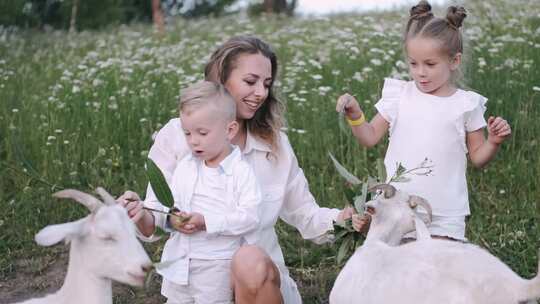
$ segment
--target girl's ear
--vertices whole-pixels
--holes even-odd
[[[230,141],[234,138],[239,130],[239,125],[237,121],[236,120],[232,120],[234,121],[229,122],[227,126],[227,139]]]
[[[461,64],[462,58],[462,53],[459,53],[459,52],[451,59],[450,66],[451,70],[454,71],[458,69]]]

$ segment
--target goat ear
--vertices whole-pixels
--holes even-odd
[[[116,203],[116,201],[113,196],[110,195],[104,188],[100,187],[99,186],[96,190],[96,191],[101,197],[106,205],[115,205]]]
[[[72,222],[62,224],[50,225],[46,227],[41,230],[36,234],[35,239],[36,243],[42,246],[51,246],[56,244],[63,240],[70,241],[73,237],[81,235],[84,233],[84,225],[87,218],[84,218],[79,220]]]
[[[431,235],[424,221],[417,215],[414,216],[414,221],[416,233],[416,237],[417,241],[431,239]]]

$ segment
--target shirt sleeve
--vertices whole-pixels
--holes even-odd
[[[468,102],[466,106],[465,113],[465,130],[468,132],[472,132],[480,129],[486,127],[487,124],[484,116],[486,109],[487,98],[474,92],[468,92]]]
[[[389,132],[391,136],[398,114],[399,104],[399,98],[401,94],[402,90],[406,83],[405,81],[394,79],[389,78],[385,78],[385,79],[382,91],[381,98],[375,105],[375,107],[380,115],[389,123]]]
[[[177,165],[177,161],[189,153],[189,149],[182,130],[180,119],[176,118],[169,121],[156,135],[154,143],[150,149],[148,157],[154,161],[163,174],[168,184],[170,184],[172,176]],[[145,201],[149,202],[154,201],[158,201],[149,183],[147,188]]]
[[[280,157],[291,157],[291,164],[285,192],[283,205],[280,211],[280,217],[287,223],[297,228],[304,239],[308,239],[318,243],[322,243],[330,241],[334,238],[327,232],[333,231],[333,223],[337,218],[340,211],[337,209],[319,207],[309,189],[307,180],[301,168],[299,168],[296,157],[288,140],[282,140],[281,143],[287,146],[283,149],[289,154]]]
[[[233,187],[237,193],[235,196],[236,199],[234,211],[223,215],[216,215],[214,214],[204,215],[205,219],[206,229],[208,236],[216,236],[221,235],[230,236],[245,235],[257,229],[259,224],[258,208],[262,198],[261,191],[253,170],[247,163],[243,162],[238,165],[233,172]],[[250,233],[246,240],[252,244],[256,242],[256,233]]]

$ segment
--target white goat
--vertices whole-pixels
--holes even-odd
[[[382,186],[386,188],[385,197],[380,196],[366,204],[372,214],[372,222],[365,242],[351,257],[338,276],[330,295],[330,304],[374,303],[381,304],[389,303],[420,304],[429,303],[476,304],[516,304],[540,298],[540,279],[538,275],[530,280],[523,279],[516,274],[506,265],[485,250],[474,245],[444,240],[431,239],[425,225],[408,206],[415,207],[415,203],[408,203],[407,195],[388,186]],[[413,230],[416,226],[418,241],[398,246],[399,241],[404,234]]]
[[[148,256],[136,237],[134,224],[128,216],[125,209],[116,203],[114,199],[101,187],[96,190],[103,199],[105,204],[91,195],[75,190],[65,190],[57,192],[54,196],[60,198],[71,198],[84,205],[91,211],[90,215],[76,221],[67,223],[47,226],[35,235],[35,239],[38,244],[44,246],[51,246],[63,240],[70,243],[69,263],[66,277],[63,286],[55,293],[42,298],[31,299],[21,303],[30,304],[74,304],[112,304],[112,293],[111,280],[137,286],[143,286],[146,272],[152,265]]]

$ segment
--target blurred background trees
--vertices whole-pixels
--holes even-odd
[[[255,15],[263,13],[278,13],[292,15],[297,5],[297,0],[0,0],[0,26],[16,26],[24,28],[34,28],[43,29],[50,27],[57,29],[76,30],[96,29],[111,25],[124,24],[134,22],[149,22],[157,16],[155,8],[156,2],[161,7],[161,17],[181,16],[187,18],[195,18],[205,16],[216,16],[245,10],[249,13]]]

